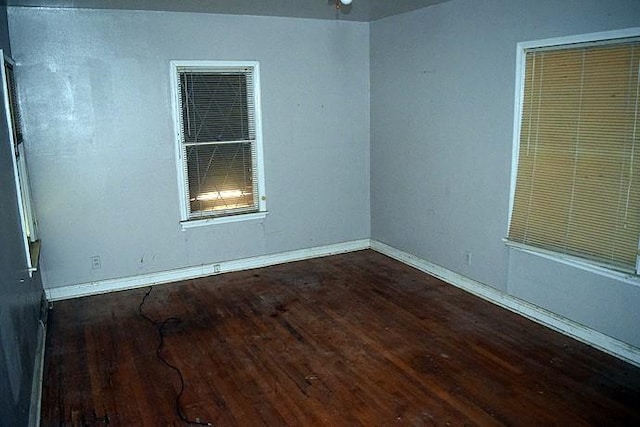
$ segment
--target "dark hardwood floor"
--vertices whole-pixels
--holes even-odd
[[[55,303],[49,319],[41,425],[95,425],[151,426],[188,425],[179,415],[217,426],[292,425],[364,426],[483,425],[640,425],[640,369],[522,318],[373,251],[363,251],[153,287],[140,308],[148,288]],[[185,385],[177,407],[176,398],[181,389],[180,375],[155,355],[160,342],[159,327],[163,331],[160,355],[180,371]]]

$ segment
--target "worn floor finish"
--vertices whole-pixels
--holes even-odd
[[[412,425],[640,425],[640,369],[549,330],[370,250],[154,287],[142,306],[142,312],[158,324],[164,322],[164,341],[160,354],[182,371],[185,388],[179,403],[186,417],[219,426],[290,425],[367,426]],[[156,357],[159,332],[138,310],[147,289],[141,289],[56,303],[50,315],[43,399],[42,425],[140,425],[151,426],[184,425],[177,414],[176,396],[180,389],[180,376]]]

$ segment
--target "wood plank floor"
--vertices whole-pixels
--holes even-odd
[[[290,426],[557,425],[640,425],[640,369],[529,321],[370,250],[153,287],[140,308],[148,288],[60,302],[50,312],[42,409],[42,426],[77,425],[149,426],[188,425],[178,416],[178,409],[189,419],[219,426]],[[139,310],[158,325],[163,324],[163,345],[158,353],[183,374],[184,390],[177,409],[176,398],[181,389],[180,375],[155,355],[161,339],[156,326],[140,315]]]

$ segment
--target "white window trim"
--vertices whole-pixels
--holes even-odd
[[[516,52],[516,59],[514,104],[512,158],[511,169],[509,203],[508,217],[506,233],[508,235],[513,211],[520,145],[521,117],[525,79],[525,57],[528,49],[558,46],[565,46],[573,44],[595,42],[606,42],[612,40],[640,37],[640,27],[632,27],[632,28],[545,39],[517,43]],[[516,243],[504,238],[503,242],[509,247],[569,265],[601,275],[617,279],[640,287],[640,280],[638,275],[631,275],[598,265],[598,264],[585,259],[565,255],[555,252]],[[640,256],[636,256],[636,273],[640,273]]]
[[[228,223],[245,221],[254,220],[259,220],[263,219],[267,216],[268,212],[256,212],[250,213],[216,217],[212,217],[201,219],[194,219],[181,222],[181,226],[183,230],[209,225],[216,224]]]
[[[262,219],[268,214],[266,206],[266,195],[264,171],[264,160],[262,124],[260,70],[258,61],[219,61],[197,60],[175,60],[170,62],[170,73],[172,98],[172,115],[174,126],[176,173],[178,184],[178,190],[181,219],[180,223],[183,230],[196,227],[233,222]],[[186,203],[187,198],[182,153],[182,148],[180,140],[179,104],[178,67],[188,67],[235,68],[242,67],[253,68],[253,72],[256,137],[255,147],[256,151],[258,188],[258,212],[216,217],[190,219]]]
[[[29,276],[32,277],[33,273],[37,269],[32,259],[30,242],[37,240],[34,215],[31,209],[30,191],[28,181],[27,169],[23,147],[19,147],[20,157],[18,160],[15,155],[15,145],[13,127],[13,121],[11,114],[9,96],[9,88],[7,85],[7,79],[5,67],[5,62],[9,62],[13,67],[15,64],[11,58],[5,55],[4,50],[0,49],[0,78],[2,79],[3,91],[3,97],[8,133],[8,141],[10,148],[17,199],[23,242],[24,252]]]

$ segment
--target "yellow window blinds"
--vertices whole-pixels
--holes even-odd
[[[636,272],[640,229],[640,148],[639,144],[640,40],[628,39],[605,43],[525,50],[525,67],[521,110],[516,182],[508,239],[513,242],[590,260],[617,270]]]

